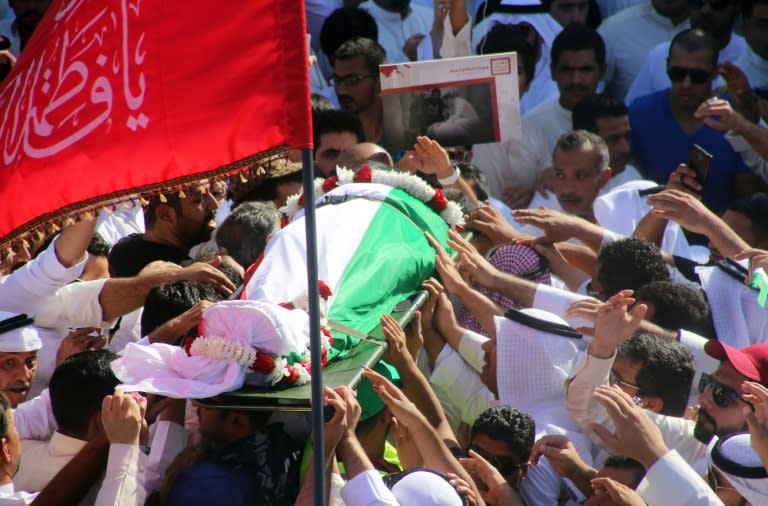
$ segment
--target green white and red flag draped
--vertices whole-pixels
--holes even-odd
[[[267,167],[271,159],[285,155],[287,148],[311,148],[311,121],[303,2],[299,0],[265,0],[244,2],[197,0],[55,0],[0,90],[0,247],[3,251],[29,237],[137,193],[144,195],[251,168]]]

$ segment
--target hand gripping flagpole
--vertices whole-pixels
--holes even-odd
[[[314,505],[319,506],[324,506],[326,502],[324,468],[324,423],[322,366],[320,330],[320,323],[316,229],[316,220],[314,194],[313,149],[303,149],[302,153],[304,204],[304,214],[306,237],[306,255],[310,328],[311,384],[312,407],[313,463]]]

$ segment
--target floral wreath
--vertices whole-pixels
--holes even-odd
[[[321,197],[335,188],[353,183],[377,183],[400,189],[419,199],[442,217],[449,226],[455,227],[464,223],[461,207],[457,204],[446,199],[441,189],[432,187],[418,176],[409,173],[392,170],[373,169],[365,163],[359,170],[355,171],[340,167],[336,169],[337,174],[326,179],[316,178],[314,182],[314,194],[316,199]],[[286,205],[279,210],[287,217],[283,223],[287,224],[299,209],[304,206],[304,192],[288,197]]]
[[[286,356],[274,356],[251,346],[247,346],[216,336],[201,336],[185,338],[184,349],[188,356],[205,356],[214,360],[224,360],[237,363],[243,367],[265,375],[271,385],[297,386],[308,383],[311,379],[311,362],[307,352],[297,353],[291,353]],[[321,321],[321,337],[322,367],[327,366],[327,353],[333,343],[333,338],[323,319]],[[308,298],[306,292],[291,302],[279,303],[280,306],[290,310],[306,310]],[[321,302],[321,315],[325,315],[325,307],[332,291],[323,280],[318,281]]]

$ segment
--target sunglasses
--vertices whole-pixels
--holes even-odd
[[[699,393],[703,394],[708,388],[712,388],[712,395],[714,403],[719,407],[726,408],[732,405],[736,400],[752,407],[752,404],[742,398],[740,394],[735,390],[719,382],[712,376],[703,372],[699,384]]]
[[[693,8],[698,10],[703,8],[705,4],[709,4],[711,11],[720,11],[724,10],[731,5],[731,0],[690,0],[689,3]]]
[[[691,69],[680,67],[667,67],[667,74],[671,82],[680,82],[684,80],[687,75],[690,79],[693,84],[703,84],[711,77],[711,73],[712,72],[700,69]]]
[[[526,467],[527,463],[518,463],[516,457],[506,456],[493,456],[489,454],[482,449],[475,445],[471,445],[469,448],[481,456],[495,467],[501,475],[506,476]]]

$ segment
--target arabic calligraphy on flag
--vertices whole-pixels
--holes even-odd
[[[303,3],[299,0],[232,2],[149,0],[55,0],[0,90],[0,247],[49,225],[137,193],[157,191],[266,164],[289,148],[311,147],[311,127],[308,78],[307,59]]]

